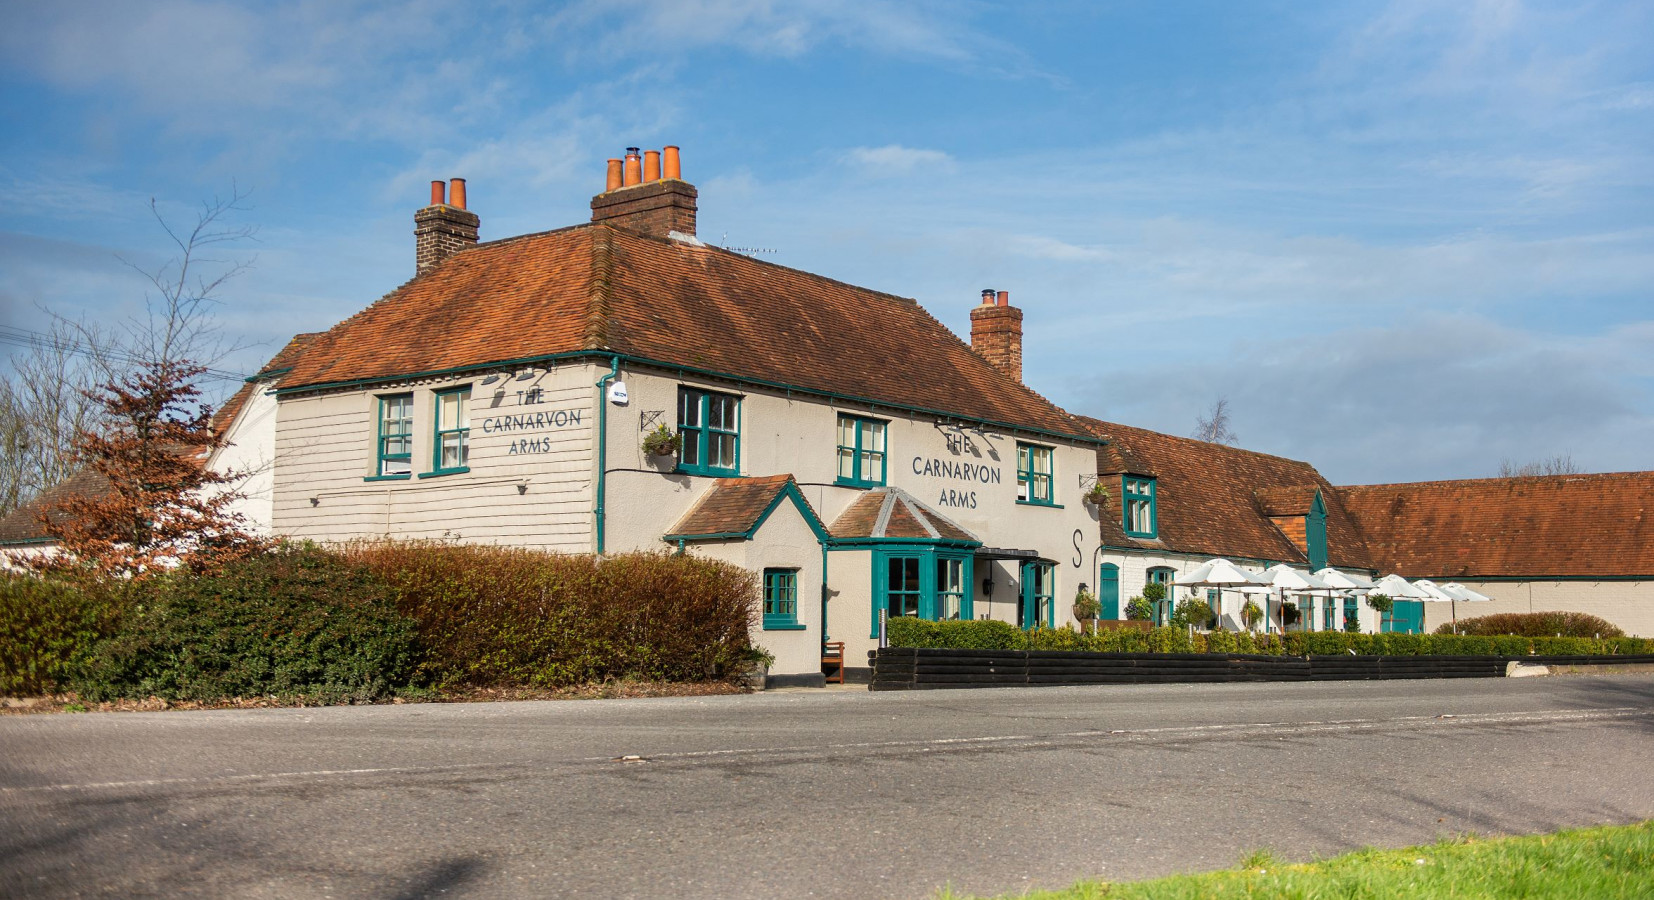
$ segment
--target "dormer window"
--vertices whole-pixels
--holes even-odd
[[[1129,476],[1124,476],[1122,485],[1123,517],[1122,525],[1126,533],[1131,537],[1152,539],[1157,537],[1157,522],[1154,479]]]

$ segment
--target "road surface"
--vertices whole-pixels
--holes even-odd
[[[1253,848],[1300,860],[1368,845],[1405,845],[1460,833],[1524,833],[1654,818],[1654,677],[1630,676],[1439,681],[1080,687],[883,693],[810,691],[724,697],[235,711],[0,716],[0,896],[422,897],[927,898],[943,885],[983,894],[1063,885],[1084,876],[1124,879],[1230,866]]]

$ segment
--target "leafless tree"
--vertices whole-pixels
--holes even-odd
[[[1558,454],[1552,456],[1518,465],[1508,458],[1500,462],[1499,476],[1503,478],[1547,476],[1581,474],[1583,470],[1572,460],[1571,455]]]
[[[146,365],[189,362],[202,366],[206,380],[231,381],[239,375],[211,368],[242,347],[224,340],[214,315],[222,286],[251,267],[251,258],[218,258],[216,252],[254,238],[255,228],[230,221],[245,208],[246,193],[239,190],[203,203],[188,231],[170,225],[153,199],[150,212],[177,252],[159,268],[145,269],[125,259],[121,259],[148,283],[142,312],[113,327],[89,318],[71,319],[48,309],[48,331],[34,332],[7,326],[0,327],[0,342],[12,345],[11,370],[0,381],[0,514],[5,514],[72,473],[80,465],[75,448],[78,436],[101,429],[100,409],[94,398],[98,386],[119,381]]]
[[[1197,417],[1197,427],[1191,436],[1196,439],[1218,444],[1235,445],[1238,441],[1238,436],[1230,429],[1230,413],[1227,399],[1219,397],[1213,404],[1207,415]]]

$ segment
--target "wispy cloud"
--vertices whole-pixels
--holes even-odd
[[[946,153],[938,150],[914,148],[893,144],[879,147],[859,147],[848,150],[841,157],[844,163],[865,175],[882,176],[898,176],[911,174],[922,170],[934,173],[951,171],[954,166],[954,159]]]

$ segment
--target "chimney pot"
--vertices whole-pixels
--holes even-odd
[[[465,209],[466,200],[465,179],[452,179],[452,205],[444,199],[450,185],[442,181],[431,181],[431,205],[415,211],[416,259],[416,274],[423,274],[453,254],[478,244],[480,220],[476,214]]]
[[[642,234],[665,238],[674,232],[695,236],[698,192],[694,186],[683,181],[679,164],[679,147],[672,145],[659,152],[652,150],[643,156],[637,147],[628,147],[624,160],[610,160],[609,189],[591,198],[592,220]]]
[[[1009,291],[983,290],[983,303],[971,310],[971,346],[974,351],[1011,378],[1020,381],[1022,376],[1022,310],[1009,305]]]
[[[462,178],[453,178],[450,182],[450,189],[451,205],[462,210],[467,209],[466,181]]]
[[[632,186],[641,183],[641,161],[639,157],[639,149],[635,147],[628,147],[624,163],[624,186]]]

